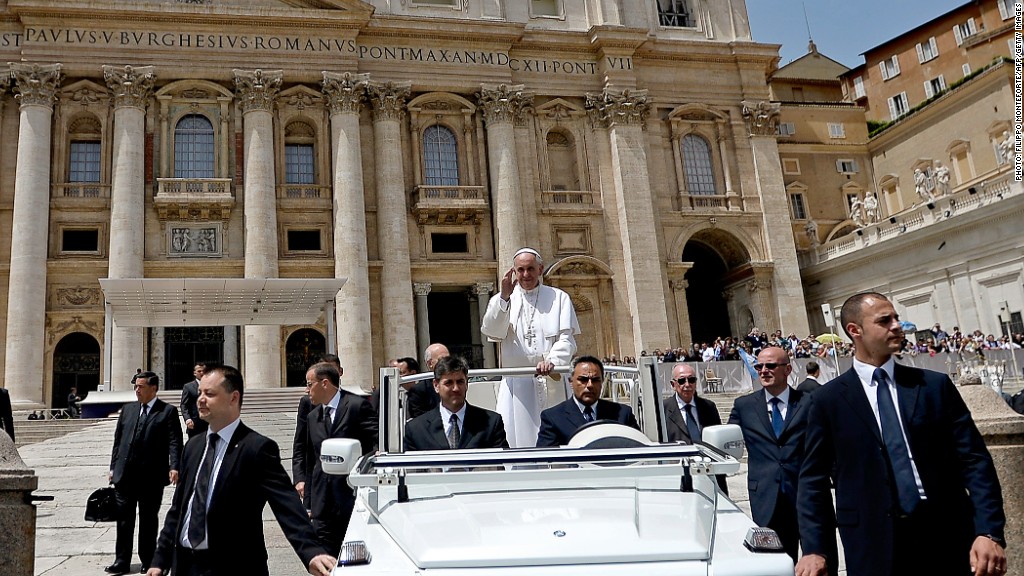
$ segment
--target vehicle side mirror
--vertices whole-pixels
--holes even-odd
[[[356,468],[356,463],[362,455],[362,448],[359,440],[347,438],[326,439],[321,446],[321,454],[320,458],[323,471],[328,474],[341,476],[348,475]]]
[[[730,424],[705,427],[702,431],[702,441],[728,454],[737,460],[742,458],[744,450],[744,442],[741,428],[738,425]]]

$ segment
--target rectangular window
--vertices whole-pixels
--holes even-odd
[[[795,134],[795,127],[794,123],[790,122],[780,122],[777,129],[777,134],[781,136],[791,136]]]
[[[1007,20],[1015,16],[1014,4],[1014,0],[999,0],[997,2],[1000,15],[1003,20]]]
[[[468,234],[464,233],[431,233],[431,253],[463,254],[468,253]]]
[[[966,22],[952,26],[957,45],[961,46],[965,39],[975,34],[977,30],[974,18],[969,18]]]
[[[880,62],[879,65],[883,80],[888,80],[900,74],[900,68],[898,58],[895,54],[887,59]]]
[[[793,219],[798,220],[805,220],[807,217],[803,194],[795,193],[790,195],[791,213]]]
[[[929,99],[938,94],[946,90],[945,78],[941,75],[936,78],[926,81],[924,84],[926,99]]]
[[[287,251],[321,251],[321,237],[320,230],[316,229],[295,229],[287,231]]]
[[[531,0],[530,8],[531,13],[531,17],[561,17],[560,0]]]
[[[1015,312],[1011,312],[1009,322],[1006,322],[1001,315],[1000,318],[1000,322],[1003,336],[1011,336],[1015,334],[1024,332],[1024,315],[1019,311]]]
[[[923,63],[933,59],[938,56],[938,51],[935,37],[930,37],[927,42],[917,43],[916,48],[919,60],[919,63]]]
[[[285,149],[285,180],[286,184],[315,184],[314,171],[314,147],[310,144],[286,144]]]
[[[838,172],[846,174],[851,173],[857,173],[857,164],[855,160],[851,159],[840,159],[836,161],[836,167]]]
[[[905,92],[901,92],[901,93],[888,99],[888,103],[889,107],[891,120],[895,120],[906,114],[909,110],[909,103]]]
[[[61,234],[61,252],[86,252],[97,253],[99,250],[99,233],[98,229],[62,229]]]
[[[100,182],[100,141],[72,141],[70,147],[70,157],[68,182]]]
[[[688,0],[658,0],[658,12],[660,25],[664,27],[694,27],[694,21],[688,5]]]
[[[962,65],[962,69],[964,77],[965,77],[971,74],[971,68],[969,63],[965,63]],[[1012,38],[1011,41],[1012,43]]]
[[[866,94],[863,79],[860,75],[854,78],[854,95],[856,99],[864,98]]]
[[[791,175],[797,175],[801,174],[799,159],[793,158],[782,158],[782,165],[784,174]]]
[[[828,123],[829,136],[833,139],[840,139],[846,137],[844,124],[840,123]]]

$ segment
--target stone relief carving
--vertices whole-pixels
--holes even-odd
[[[372,104],[374,121],[380,121],[389,120],[400,121],[404,118],[406,102],[411,92],[411,83],[407,82],[400,83],[388,82],[367,82],[367,92]]]
[[[104,95],[97,91],[87,87],[83,87],[75,90],[66,96],[67,101],[80,105],[84,107],[97,104],[102,101]]]
[[[45,323],[48,334],[48,343],[52,346],[58,334],[62,336],[72,332],[85,332],[91,335],[95,338],[101,331],[95,322],[83,320],[82,316],[72,316],[70,320],[64,321],[53,327],[49,315]]]
[[[132,107],[144,109],[153,88],[155,81],[154,66],[148,66],[136,68],[129,65],[123,67],[107,66],[102,67],[104,78],[113,95],[115,108],[124,107]]]
[[[670,289],[675,292],[681,291],[685,291],[689,285],[688,280],[684,279],[677,279],[671,280],[669,282]]]
[[[524,92],[524,85],[508,85],[502,84],[497,86],[489,85],[483,85],[480,92],[476,94],[479,104],[483,110],[484,117],[486,124],[510,123],[521,124],[525,122],[526,113],[533,110],[533,94]]]
[[[184,99],[208,99],[210,96],[208,92],[204,90],[195,88],[185,90],[180,93],[180,97]]]
[[[11,72],[14,79],[16,98],[23,105],[38,105],[52,108],[55,101],[57,91],[64,77],[61,64],[40,65],[34,64],[11,63]]]
[[[863,228],[865,225],[863,206],[863,202],[859,198],[855,197],[851,199],[850,210],[850,215],[851,219],[858,228]]]
[[[57,304],[63,306],[84,306],[93,304],[97,304],[101,302],[101,294],[99,288],[74,287],[69,288],[56,288],[56,295]]]
[[[871,224],[879,222],[879,205],[876,196],[871,192],[867,192],[863,202],[864,216],[865,224]]]
[[[753,279],[747,286],[749,293],[755,293],[759,291],[770,291],[771,289],[772,283],[770,279]]]
[[[281,100],[287,105],[295,108],[300,111],[317,106],[320,102],[320,98],[316,97],[304,92],[297,92]]]
[[[269,112],[273,110],[274,101],[280,89],[283,77],[283,70],[264,71],[259,69],[251,71],[233,69],[236,92],[243,114],[252,111],[260,110]]]
[[[197,256],[204,257],[217,256],[221,255],[220,238],[220,227],[209,227],[169,226],[169,232],[168,255],[178,257],[192,257]]]
[[[950,172],[948,167],[944,166],[941,162],[937,162],[934,175],[936,186],[936,191],[940,197],[949,194],[951,190],[950,177]]]
[[[813,220],[809,218],[805,225],[804,230],[808,238],[811,249],[816,248],[820,245],[819,232],[819,225]]]
[[[332,114],[348,113],[359,114],[366,92],[369,79],[369,74],[353,74],[348,72],[341,74],[324,71],[321,85],[321,89],[326,98],[329,109]]]
[[[586,107],[590,112],[591,118],[594,124],[606,128],[610,128],[618,124],[646,126],[646,122],[650,109],[647,90],[632,91],[628,89],[620,91],[605,89],[600,95],[586,94]]]
[[[750,136],[775,136],[778,128],[780,112],[780,104],[763,101],[755,103],[744,101],[742,104],[742,115],[747,124],[748,129]]]

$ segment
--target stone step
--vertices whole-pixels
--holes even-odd
[[[85,429],[91,426],[107,422],[107,419],[77,419],[55,420],[35,420],[15,419],[15,426],[16,446],[38,443],[52,438],[56,438]]]
[[[294,413],[301,397],[305,394],[305,389],[300,387],[290,387],[288,388],[262,389],[251,389],[245,391],[243,403],[243,415],[248,416],[253,413],[264,412],[290,412]],[[177,390],[164,390],[157,393],[160,399],[177,407],[180,403],[181,392]]]

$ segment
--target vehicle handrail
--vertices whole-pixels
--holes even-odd
[[[536,376],[536,366],[527,366],[525,367],[469,369],[468,378],[519,376]],[[635,375],[639,373],[637,367],[625,366],[614,366],[606,366],[604,371],[606,375],[615,374],[624,374]],[[400,377],[403,383],[415,382],[433,378],[434,374],[430,372],[425,372]],[[558,374],[570,374],[572,370],[571,366],[556,366],[551,373]]]

